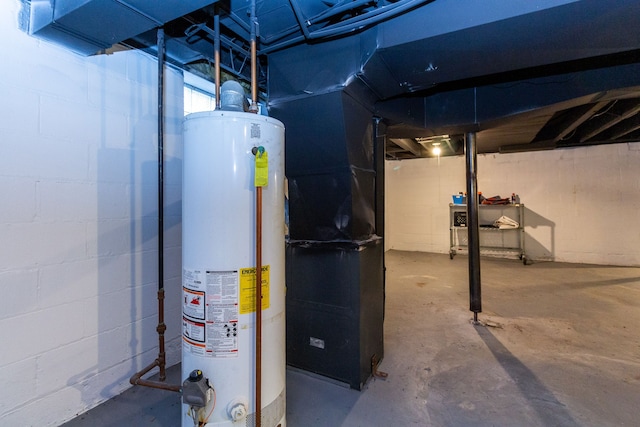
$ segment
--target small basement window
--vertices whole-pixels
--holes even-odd
[[[215,110],[215,84],[199,77],[191,73],[184,71],[184,115],[197,112],[208,111]]]

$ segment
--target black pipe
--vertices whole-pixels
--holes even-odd
[[[216,31],[208,27],[206,23],[201,23],[199,24],[193,24],[184,31],[184,34],[187,38],[187,42],[191,43],[194,38],[202,39],[203,37],[196,35],[200,31],[204,31],[210,40],[214,40],[215,44]],[[221,34],[220,39],[221,45],[236,53],[238,53],[248,57],[251,55],[250,51],[243,48],[230,38]],[[215,16],[214,18],[214,27],[215,25]]]
[[[159,28],[157,34],[157,39],[158,87],[158,96],[157,100],[158,104],[157,112],[158,116],[157,128],[158,136],[157,158],[158,166],[158,230],[158,291],[163,290],[164,284],[163,236],[164,232],[164,196],[163,192],[164,184],[164,155],[163,151],[164,147],[164,113],[163,109],[164,99],[164,70],[165,48],[165,40],[163,28]]]
[[[412,9],[417,8],[433,1],[434,0],[401,0],[403,1],[390,5],[384,6],[357,16],[353,17],[332,25],[310,32],[301,24],[301,28],[303,35],[263,49],[258,53],[263,54],[272,53],[300,43],[307,40],[330,38],[343,36],[363,29],[368,26],[372,26],[384,21],[395,17]],[[296,12],[293,8],[296,2],[291,0],[292,9]],[[300,24],[300,16],[296,15],[296,18]]]
[[[478,209],[477,165],[476,132],[468,132],[465,136],[466,179],[467,197],[467,226],[468,240],[469,282],[470,310],[474,312],[474,321],[477,321],[477,314],[482,311],[481,294],[480,255]]]
[[[158,93],[158,158],[158,228],[157,232],[158,236],[158,307],[159,307],[157,331],[159,336],[159,380],[164,382],[166,378],[165,367],[164,332],[166,329],[164,322],[164,307],[163,303],[164,295],[164,187],[164,73],[165,51],[166,47],[164,30],[161,26],[157,31]]]
[[[158,334],[159,346],[157,359],[141,371],[134,374],[129,380],[132,385],[138,385],[179,392],[182,386],[166,384],[166,358],[164,334],[166,330],[164,319],[164,242],[164,169],[164,157],[163,153],[164,143],[164,72],[165,50],[165,37],[164,30],[160,27],[157,31],[158,86],[158,202],[158,289],[157,293],[158,307],[158,324],[156,328]],[[141,377],[156,367],[160,368],[158,381],[144,379]]]
[[[356,0],[340,6],[335,6],[331,7],[325,11],[307,20],[309,25],[313,25],[323,21],[329,20],[337,15],[356,10],[357,9],[369,5],[375,2],[372,0]]]
[[[294,13],[294,15],[298,23],[300,29],[303,33],[305,39],[309,39],[309,32],[306,24],[307,24],[308,20],[306,23],[305,21],[301,11],[296,1],[294,0],[289,0],[292,9]]]

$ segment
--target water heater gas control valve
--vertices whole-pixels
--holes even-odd
[[[212,389],[207,378],[205,378],[202,371],[198,369],[192,371],[187,379],[183,382],[182,389],[182,397],[183,403],[196,408],[202,408],[206,406],[209,400],[210,395],[209,390]]]

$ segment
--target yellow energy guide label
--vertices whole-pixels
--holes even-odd
[[[245,314],[255,312],[256,306],[255,300],[256,292],[256,267],[250,267],[248,268],[241,268],[239,273],[240,277],[239,284],[240,288],[239,291],[239,314]],[[270,307],[269,293],[270,285],[269,275],[270,269],[269,264],[262,267],[261,279],[262,285],[262,309],[264,310]]]

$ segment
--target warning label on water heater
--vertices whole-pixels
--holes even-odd
[[[248,314],[256,311],[256,268],[254,267],[240,269],[240,314]],[[262,292],[262,309],[264,310],[270,307],[269,282],[270,265],[266,265],[262,267],[261,280],[262,284],[261,288]]]
[[[191,318],[203,320],[205,319],[205,306],[204,308],[205,300],[204,302],[205,293],[201,291],[198,291],[184,287],[183,288],[183,314]]]
[[[219,271],[184,269],[183,274],[183,346],[185,351],[204,356],[219,358],[238,357],[238,320],[239,276],[238,271]]]

